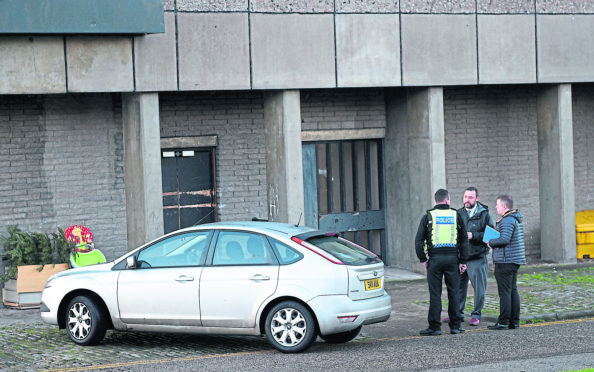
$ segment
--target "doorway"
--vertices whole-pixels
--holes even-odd
[[[216,221],[216,196],[214,164],[214,148],[191,148],[189,149],[168,149],[162,150],[162,175],[164,232],[166,233],[194,225]]]
[[[372,251],[386,262],[385,210],[383,156],[383,139],[378,139],[309,142],[303,144],[304,193],[305,197],[306,224],[321,230],[337,232],[342,236]]]

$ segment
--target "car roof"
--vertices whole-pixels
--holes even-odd
[[[219,222],[204,224],[192,227],[193,229],[197,228],[204,229],[242,229],[274,235],[283,235],[290,237],[307,233],[318,232],[320,231],[306,226],[298,226],[286,223],[258,221],[232,221],[228,222]]]

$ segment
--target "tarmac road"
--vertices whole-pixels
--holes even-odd
[[[109,332],[103,343],[96,347],[78,347],[71,343],[64,331],[41,322],[38,310],[17,310],[0,308],[0,371],[12,371],[69,368],[73,370],[160,370],[164,368],[175,370],[275,370],[283,369],[317,371],[357,369],[374,371],[442,369],[469,366],[484,366],[485,370],[495,368],[507,370],[545,371],[558,369],[535,369],[538,360],[552,358],[546,365],[587,366],[594,367],[594,263],[560,267],[551,265],[523,268],[520,287],[522,299],[522,319],[529,320],[577,319],[562,322],[527,324],[517,331],[490,331],[485,327],[493,322],[498,311],[498,300],[494,280],[490,277],[486,308],[482,324],[477,327],[464,326],[469,331],[463,335],[450,335],[447,326],[443,326],[444,335],[437,337],[420,337],[417,332],[427,327],[428,292],[424,276],[389,268],[386,273],[386,288],[392,297],[393,305],[392,317],[386,322],[363,327],[361,335],[354,341],[344,345],[329,345],[319,340],[308,353],[289,357],[272,350],[263,337],[240,337],[173,335]],[[524,361],[525,366],[505,364]],[[567,364],[567,360],[574,360],[575,364]],[[473,298],[470,288],[469,301]]]

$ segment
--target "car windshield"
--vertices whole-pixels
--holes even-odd
[[[306,240],[310,243],[339,259],[343,264],[357,266],[371,264],[381,262],[381,261],[376,255],[361,247],[345,239],[335,236],[319,236]]]

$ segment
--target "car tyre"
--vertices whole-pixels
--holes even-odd
[[[72,299],[69,303],[66,314],[66,330],[71,340],[78,345],[87,346],[94,345],[100,342],[105,336],[107,329],[107,322],[104,315],[100,309],[96,300],[89,296],[82,295]]]
[[[285,301],[274,306],[269,312],[266,318],[265,329],[266,336],[270,344],[278,350],[284,353],[296,353],[304,351],[311,346],[317,337],[317,325],[310,311],[304,306],[299,303],[292,301]]]
[[[320,335],[321,338],[328,343],[333,344],[337,344],[349,342],[358,336],[362,328],[362,325],[350,331],[326,335]]]

